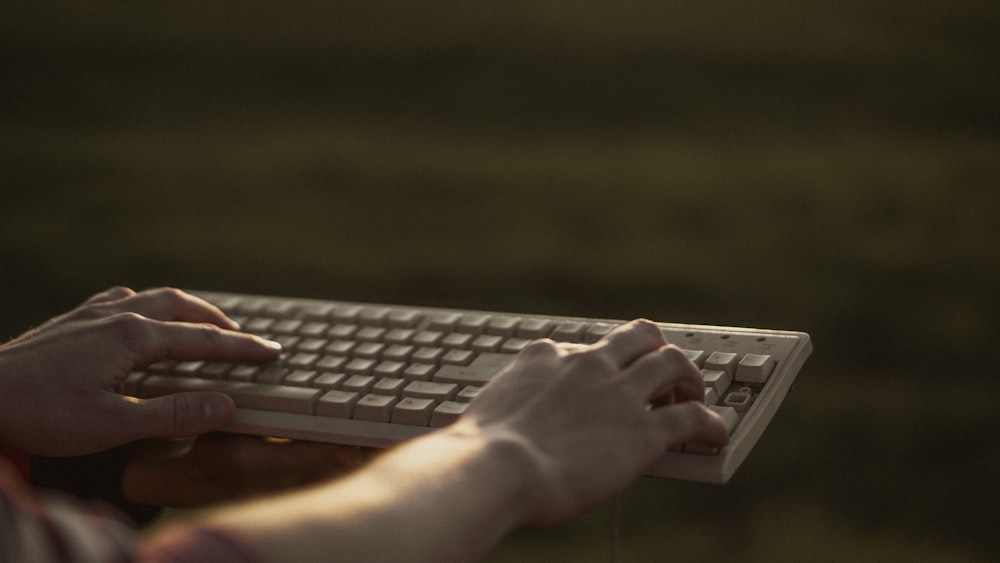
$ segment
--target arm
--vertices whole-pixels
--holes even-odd
[[[326,559],[332,553],[345,560],[390,561],[462,561],[480,558],[510,530],[525,524],[549,524],[566,520],[614,495],[631,481],[667,447],[693,439],[719,446],[727,440],[722,422],[702,405],[702,384],[697,371],[676,347],[667,346],[655,325],[641,321],[626,325],[595,346],[559,345],[545,341],[532,344],[507,371],[486,387],[457,424],[394,449],[351,477],[291,495],[238,505],[208,516],[201,524],[240,537],[274,561]],[[170,544],[170,532],[154,541]]]

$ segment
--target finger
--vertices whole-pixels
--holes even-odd
[[[127,287],[121,286],[117,286],[108,289],[103,292],[94,295],[84,302],[85,305],[94,304],[98,304],[116,301],[130,296],[135,295],[135,291]]]
[[[130,429],[136,433],[131,439],[155,437],[179,437],[200,434],[221,428],[231,421],[235,411],[235,406],[231,398],[222,393],[205,391],[180,393],[142,400],[128,400],[129,415],[133,422]]]
[[[280,344],[254,335],[224,330],[208,324],[172,323],[152,321],[154,325],[154,339],[149,353],[158,359],[195,360],[206,360],[253,363],[259,363],[273,360],[277,358],[281,350]]]
[[[535,361],[547,359],[559,354],[557,348],[558,344],[550,339],[544,338],[533,341],[518,353],[518,361]]]
[[[280,344],[253,335],[226,330],[210,324],[177,323],[153,320],[134,313],[123,313],[101,321],[118,333],[118,338],[132,354],[129,360],[133,367],[147,365],[164,359],[225,361],[240,363],[260,363],[275,360],[281,352]]]
[[[642,399],[657,404],[665,404],[673,402],[695,401],[704,402],[704,384],[699,370],[677,346],[668,345],[646,355],[635,362],[626,370],[627,378],[633,382]]]
[[[651,415],[655,417],[655,422],[663,432],[664,449],[688,442],[695,442],[711,447],[723,447],[728,441],[728,433],[721,417],[698,402],[688,401],[658,408],[651,411]]]
[[[666,341],[662,333],[656,325],[648,320],[640,319],[628,323],[618,327],[602,339],[595,347],[603,348],[619,368],[624,368],[641,357],[665,345]]]
[[[165,321],[178,321],[196,323],[208,323],[232,330],[237,330],[240,326],[225,315],[218,307],[202,299],[177,289],[171,288],[158,288],[139,292],[119,302],[118,306],[122,312],[134,312],[153,319]]]

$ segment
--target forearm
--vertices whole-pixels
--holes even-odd
[[[255,544],[270,561],[328,559],[332,556],[344,561],[465,561],[478,559],[528,516],[533,496],[528,489],[535,468],[526,448],[513,439],[486,439],[476,430],[464,431],[453,429],[431,435],[392,451],[355,476],[295,494],[238,506],[209,516],[208,524],[229,530]]]

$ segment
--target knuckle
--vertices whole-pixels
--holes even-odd
[[[585,373],[597,373],[616,369],[614,362],[608,356],[603,349],[597,348],[590,348],[568,355],[566,360],[573,368]]]
[[[533,341],[529,344],[521,351],[520,355],[526,358],[553,356],[557,354],[556,344],[553,340],[545,338]]]
[[[631,322],[633,330],[645,336],[663,339],[663,335],[658,325],[647,319],[637,319]]]
[[[151,296],[157,299],[163,300],[172,304],[180,303],[186,300],[186,296],[184,292],[176,288],[163,286],[151,289],[146,292]]]
[[[120,312],[112,315],[103,320],[103,324],[112,334],[113,338],[120,342],[136,356],[143,356],[152,346],[155,342],[155,334],[151,320],[137,313],[131,312]]]
[[[135,312],[120,312],[112,315],[107,318],[106,323],[113,329],[124,334],[130,334],[138,332],[142,330],[148,326],[149,319]]]
[[[117,286],[113,286],[107,289],[103,294],[103,295],[111,297],[121,297],[133,295],[135,294],[135,291],[130,288],[126,286],[119,285]]]
[[[661,355],[666,361],[680,365],[692,364],[687,355],[678,347],[672,344],[661,349]]]

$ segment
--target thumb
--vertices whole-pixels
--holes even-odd
[[[231,398],[224,393],[204,391],[178,393],[140,401],[140,417],[142,426],[138,431],[148,437],[175,437],[195,435],[219,429],[230,422],[234,414],[235,406]]]

